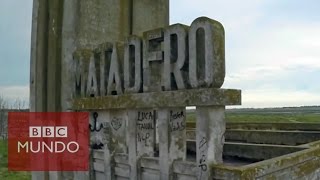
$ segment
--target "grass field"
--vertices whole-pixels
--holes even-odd
[[[237,114],[229,113],[231,114],[226,114],[226,118],[227,122],[252,122],[281,123],[302,123],[300,122],[309,123],[320,123],[320,114]]]
[[[302,123],[300,122],[308,123],[320,123],[320,107],[315,107],[313,108],[280,108],[258,109],[249,109],[231,110],[227,110],[225,117],[227,122],[251,122],[251,123],[255,122],[268,123]],[[195,122],[195,114],[194,110],[187,113],[187,122]]]
[[[320,114],[254,114],[234,113],[227,113],[225,118],[227,122],[251,122],[280,123],[298,123],[302,122],[309,123],[320,123]],[[190,122],[195,122],[195,113],[188,113],[187,116],[187,121]]]
[[[0,140],[0,180],[30,180],[31,178],[31,177],[30,173],[26,172],[9,172],[7,166],[7,158],[8,154],[7,149],[7,142],[8,141]]]

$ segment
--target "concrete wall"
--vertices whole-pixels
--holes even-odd
[[[237,180],[244,179],[279,179],[320,179],[320,148],[319,144],[313,146],[308,149],[290,154],[271,159],[264,161],[259,162],[248,165],[237,167],[228,166],[224,165],[220,165],[212,166],[212,171],[214,171],[214,177],[217,179],[233,179]]]

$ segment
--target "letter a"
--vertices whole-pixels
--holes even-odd
[[[107,93],[108,95],[112,95],[112,91],[114,90],[117,91],[117,95],[122,94],[123,94],[122,87],[122,85],[120,77],[120,72],[119,61],[117,51],[117,46],[118,45],[114,44],[113,49],[111,60],[111,62],[109,74],[109,78],[108,82]],[[113,87],[114,85],[115,83],[115,87]]]

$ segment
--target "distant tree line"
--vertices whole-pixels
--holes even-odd
[[[9,101],[8,99],[4,98],[4,96],[0,95],[0,139],[6,139],[7,137],[8,112],[13,111],[27,111],[28,109],[28,104],[27,102],[23,100],[18,98],[13,101]]]
[[[3,109],[10,110],[10,109],[19,110],[28,109],[29,105],[27,101],[23,100],[24,99],[17,98],[14,100],[9,100],[5,98],[3,97],[5,96],[0,95],[0,110],[5,110]]]

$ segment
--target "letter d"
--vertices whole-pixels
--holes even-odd
[[[64,143],[60,141],[56,141],[55,144],[55,153],[61,153],[65,151],[65,147],[66,148]],[[63,148],[60,150],[58,150],[58,144],[62,145]]]

